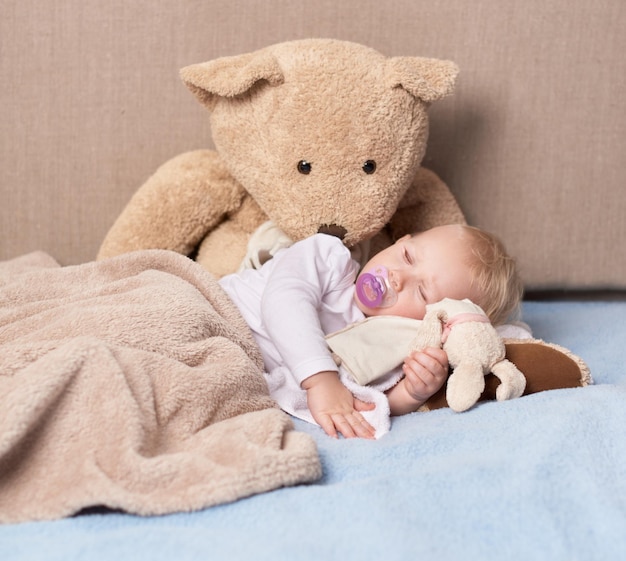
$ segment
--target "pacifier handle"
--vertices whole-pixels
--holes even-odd
[[[372,308],[379,307],[383,300],[385,290],[377,276],[370,273],[362,273],[356,283],[356,290],[357,296],[362,303],[368,307]]]
[[[382,266],[370,271],[363,272],[358,278],[356,284],[356,294],[361,303],[368,308],[375,308],[391,306],[397,301],[397,295],[392,286],[388,280],[388,270]]]

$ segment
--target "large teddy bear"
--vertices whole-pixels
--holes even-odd
[[[277,44],[252,53],[218,59],[181,69],[182,80],[209,111],[215,150],[199,150],[180,155],[165,163],[135,194],[104,239],[99,259],[138,249],[155,248],[169,249],[191,256],[218,277],[238,270],[244,260],[255,265],[270,257],[277,248],[321,231],[340,237],[348,247],[359,246],[363,260],[370,250],[365,243],[374,238],[372,251],[376,251],[403,234],[446,223],[464,222],[463,215],[448,187],[433,173],[420,166],[428,138],[428,105],[452,92],[458,69],[453,62],[415,57],[386,57],[371,48],[345,41],[312,39]],[[250,257],[249,247],[252,237],[256,241]]]

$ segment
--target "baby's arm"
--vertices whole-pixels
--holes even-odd
[[[375,431],[361,416],[360,411],[374,409],[374,404],[367,404],[355,398],[339,379],[335,361],[328,348],[320,318],[320,310],[327,295],[333,291],[346,294],[350,298],[353,284],[357,265],[352,260],[348,251],[337,238],[324,235],[318,235],[298,242],[277,256],[274,268],[266,284],[261,303],[262,317],[265,328],[286,366],[295,380],[307,393],[307,405],[315,421],[331,436],[336,437],[339,431],[346,438],[357,436],[372,439]]]
[[[440,348],[428,348],[420,352],[412,352],[405,360],[403,367],[404,377],[394,386],[386,392],[389,402],[391,414],[396,416],[414,412],[442,387],[448,375],[448,361],[447,354]]]
[[[337,371],[322,371],[305,379],[300,386],[307,391],[307,405],[314,419],[328,435],[337,438],[339,432],[346,438],[359,437],[373,439],[375,435],[375,430],[362,416],[360,411],[374,409],[374,404],[363,402],[352,395],[339,379]]]

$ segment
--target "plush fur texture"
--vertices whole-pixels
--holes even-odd
[[[0,264],[0,523],[60,518],[95,505],[146,515],[195,510],[288,485],[314,481],[321,477],[321,465],[313,439],[294,430],[290,419],[275,407],[262,375],[262,356],[242,316],[213,277],[197,264],[171,251],[139,251],[108,260],[61,268],[47,253],[39,252]]]
[[[163,165],[135,194],[109,232],[100,248],[99,259],[138,249],[163,248],[194,256],[203,266],[218,276],[236,271],[243,260],[250,237],[268,218],[294,242],[321,231],[339,236],[349,248],[376,236],[371,249],[381,249],[403,234],[447,223],[466,222],[450,189],[433,173],[420,167],[428,137],[427,109],[432,102],[452,93],[458,69],[453,62],[415,57],[387,57],[368,47],[346,41],[312,39],[277,44],[255,52],[188,66],[181,71],[182,80],[208,109],[216,151],[202,150],[182,154]]]

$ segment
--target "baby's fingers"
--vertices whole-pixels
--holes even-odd
[[[329,415],[320,415],[316,420],[320,426],[327,434],[333,438],[338,438],[338,434],[334,423],[332,417]]]
[[[434,361],[431,365],[435,364],[443,370],[447,372],[449,364],[447,354],[443,349],[434,347],[430,347],[425,349],[421,353],[423,357],[428,356]]]
[[[338,415],[333,418],[335,426],[345,438],[352,438],[357,437],[369,439],[375,439],[375,429],[356,411],[352,413],[344,415]]]

